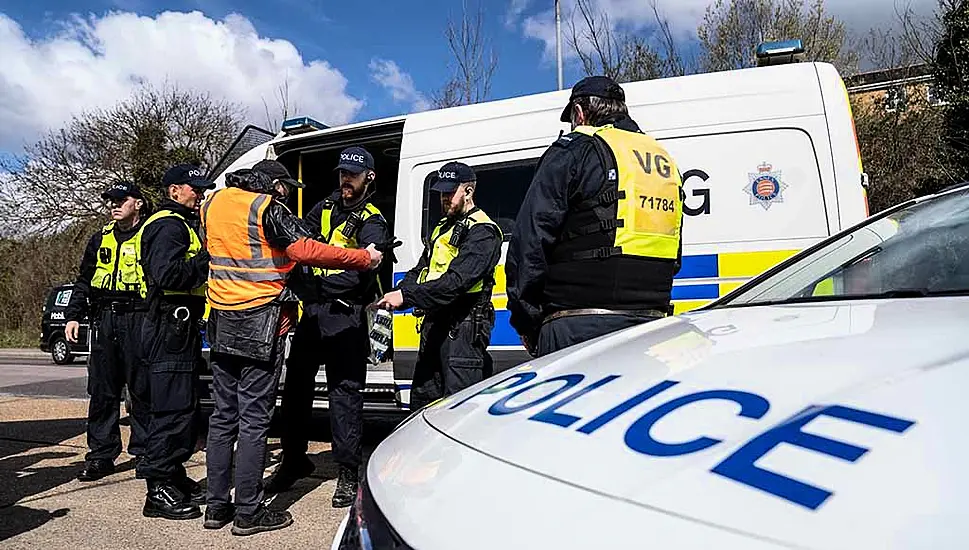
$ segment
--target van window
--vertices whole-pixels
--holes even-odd
[[[477,166],[468,164],[474,169],[478,181],[475,193],[475,203],[497,223],[501,229],[505,243],[510,240],[516,218],[537,166],[539,159],[533,158]],[[437,170],[426,175],[424,182],[424,224],[422,230],[422,238],[426,241],[442,216],[439,193],[430,191],[431,186],[437,181]]]

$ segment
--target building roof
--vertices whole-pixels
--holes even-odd
[[[846,89],[851,93],[879,90],[901,85],[930,81],[932,77],[932,67],[927,64],[920,64],[903,67],[898,67],[862,73],[845,78]]]

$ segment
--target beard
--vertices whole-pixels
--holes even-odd
[[[453,200],[447,204],[442,204],[442,210],[444,215],[448,217],[452,217],[457,215],[461,213],[464,209],[467,200],[463,197],[458,201],[456,205]]]

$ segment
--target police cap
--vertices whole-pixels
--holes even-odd
[[[215,189],[215,183],[205,179],[203,170],[197,166],[190,164],[179,164],[169,169],[165,174],[163,178],[163,183],[165,187],[172,185],[187,184],[198,189]]]
[[[121,200],[130,197],[138,199],[142,199],[144,198],[138,186],[131,182],[126,181],[122,181],[114,184],[109,188],[104,191],[101,195],[102,198],[108,200]]]
[[[440,168],[437,175],[437,181],[431,188],[431,190],[443,193],[453,193],[461,184],[469,182],[475,181],[476,177],[472,168],[464,163],[458,162],[449,162]]]
[[[260,161],[253,165],[252,170],[266,175],[273,181],[280,180],[294,187],[301,188],[305,187],[305,184],[291,177],[287,168],[281,163],[277,161],[268,159]]]
[[[624,91],[620,85],[610,78],[605,76],[591,76],[582,79],[573,86],[569,102],[564,109],[559,120],[563,122],[570,122],[573,102],[576,98],[592,96],[600,97],[606,99],[625,101],[625,96]]]
[[[334,170],[345,170],[354,174],[358,174],[366,170],[374,170],[374,160],[371,154],[363,147],[355,146],[344,149],[340,154],[340,162]]]

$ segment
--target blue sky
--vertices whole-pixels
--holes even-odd
[[[280,81],[291,78],[294,100],[301,111],[330,124],[389,116],[427,107],[427,95],[447,81],[451,57],[443,35],[449,14],[459,17],[461,2],[444,0],[344,2],[325,0],[43,0],[0,0],[0,49],[6,58],[0,66],[0,151],[14,151],[46,129],[64,123],[73,112],[107,105],[125,96],[140,78],[157,83],[166,80],[207,90],[249,107],[251,123],[265,125],[263,100],[270,101]],[[485,30],[499,60],[490,97],[502,98],[556,89],[551,0],[482,0]],[[827,0],[828,9],[858,28],[891,20],[894,0]],[[682,41],[690,41],[708,0],[657,0]],[[648,30],[652,22],[647,0],[592,0],[609,12],[612,24]],[[582,75],[569,55],[564,81],[568,87]],[[931,7],[933,0],[913,0],[917,8]],[[575,0],[564,0],[566,11]]]

